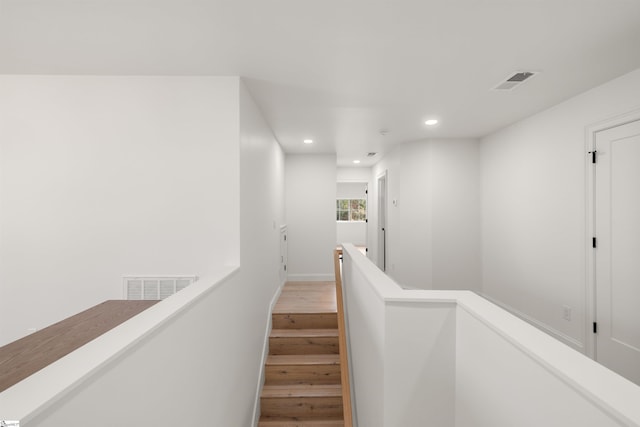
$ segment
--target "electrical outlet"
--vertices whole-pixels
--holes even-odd
[[[564,305],[563,308],[563,319],[567,321],[571,321],[572,315],[572,311],[571,307]]]

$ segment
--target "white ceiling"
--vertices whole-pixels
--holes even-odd
[[[0,0],[0,74],[198,75],[241,75],[270,123],[285,152],[337,152],[339,165],[351,165],[351,159],[360,158],[366,166],[380,157],[366,160],[367,151],[383,152],[396,143],[431,138],[480,137],[592,87],[640,67],[640,0]],[[534,70],[542,73],[513,92],[493,92],[489,90],[515,70]],[[440,124],[430,129],[422,123],[431,116],[441,119]],[[301,143],[306,137],[316,141],[312,146]],[[386,136],[379,135],[382,128],[389,131]]]

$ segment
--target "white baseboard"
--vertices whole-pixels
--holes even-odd
[[[335,274],[289,274],[287,280],[290,281],[335,281]]]
[[[266,325],[261,361],[261,365],[260,366],[254,405],[253,416],[253,426],[257,427],[260,416],[260,396],[265,379],[265,374],[264,369],[269,349],[269,340],[272,324],[272,315],[273,309],[281,294],[285,281],[283,281],[276,291],[270,303]]]
[[[569,336],[545,323],[538,320],[502,302],[483,293],[478,292],[479,295],[525,321],[535,327],[550,335],[569,346],[584,354],[585,352],[585,348],[584,344],[574,338]]]

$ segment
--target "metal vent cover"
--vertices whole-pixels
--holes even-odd
[[[536,71],[517,71],[512,73],[505,79],[492,89],[494,90],[501,91],[510,91],[523,84],[524,82],[529,80],[536,75],[540,73]]]
[[[126,276],[123,278],[124,286],[124,298],[128,300],[162,300],[172,295],[197,281],[197,276]]]

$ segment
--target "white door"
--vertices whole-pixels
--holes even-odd
[[[369,191],[368,184],[365,184],[365,198],[366,208],[365,231],[365,256],[369,257],[369,245],[370,247],[369,240],[369,205],[370,207],[369,200],[369,195],[368,197]]]
[[[287,279],[288,246],[287,235],[287,227],[282,225],[280,232],[280,253],[281,257],[280,274],[280,279],[283,284]]]
[[[596,360],[616,372],[640,385],[640,120],[624,125],[598,132],[596,136],[595,193],[595,259],[596,313],[597,330],[596,337]]]
[[[386,250],[387,236],[386,222],[387,206],[387,190],[386,179],[387,177],[386,172],[384,174],[378,177],[378,252],[378,266],[382,271],[386,271],[386,256],[387,248]]]

